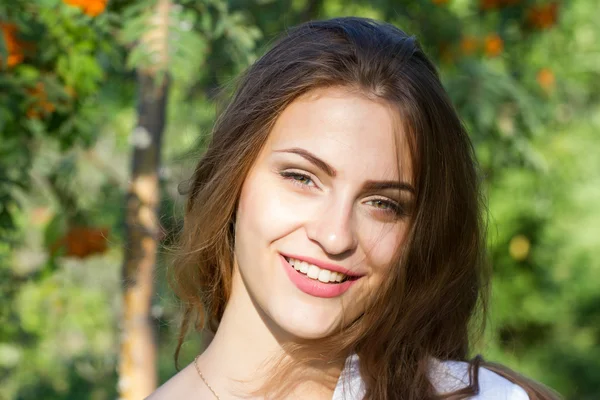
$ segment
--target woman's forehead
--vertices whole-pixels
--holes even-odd
[[[376,101],[358,92],[339,87],[316,89],[295,100],[284,110],[276,121],[270,135],[266,148],[269,152],[293,148],[300,148],[308,151],[331,164],[343,174],[367,174],[369,179],[395,179],[412,180],[412,173],[410,151],[396,108],[383,101]]]

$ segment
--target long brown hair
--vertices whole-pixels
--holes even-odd
[[[416,199],[407,239],[399,246],[397,260],[391,267],[391,276],[360,318],[330,337],[288,348],[290,354],[299,355],[296,364],[319,360],[341,360],[353,351],[360,357],[360,372],[366,386],[368,399],[403,399],[466,398],[478,392],[477,372],[480,365],[486,366],[524,388],[532,399],[548,399],[557,397],[550,390],[501,366],[483,363],[480,357],[467,361],[472,340],[480,335],[484,325],[490,275],[485,256],[485,224],[478,171],[471,142],[439,79],[437,71],[415,39],[392,25],[361,18],[339,18],[325,21],[309,22],[289,31],[243,75],[230,102],[217,119],[211,140],[190,181],[185,220],[179,243],[180,247],[172,269],[172,286],[182,303],[184,313],[175,358],[192,323],[198,329],[216,331],[229,297],[233,267],[233,230],[237,202],[245,177],[265,142],[278,115],[295,99],[313,89],[334,86],[347,87],[393,105],[408,139],[413,165]],[[470,362],[471,383],[468,387],[449,395],[438,395],[428,376],[431,358]],[[273,392],[279,379],[272,379],[264,389]],[[290,366],[274,372],[274,377],[283,377]]]

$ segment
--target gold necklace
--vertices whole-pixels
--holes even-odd
[[[198,354],[194,360],[195,367],[200,377],[204,383],[212,393],[217,400],[220,400],[220,398],[215,391],[210,385],[204,377],[198,365],[198,360],[199,356]]]

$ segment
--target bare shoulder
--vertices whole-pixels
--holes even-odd
[[[187,399],[198,399],[199,395],[203,393],[205,389],[198,377],[193,363],[191,363],[172,377],[149,396],[145,400],[155,400],[178,399],[184,400]]]
[[[481,366],[478,373],[479,393],[474,399],[479,400],[528,400],[529,398],[526,392],[522,388],[496,373]],[[431,379],[437,390],[442,393],[448,393],[465,387],[469,385],[469,363],[458,361],[436,361],[431,371]]]

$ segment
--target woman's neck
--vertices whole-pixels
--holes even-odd
[[[267,316],[261,314],[258,307],[256,307],[237,270],[233,275],[231,295],[216,333],[209,345],[199,358],[198,362],[203,374],[222,399],[226,398],[247,395],[260,388],[268,379],[273,363],[279,361],[284,354],[282,343],[293,340],[291,336],[274,325]],[[332,391],[322,385],[307,381],[298,384],[293,391],[285,398],[294,399],[331,399]],[[227,392],[221,395],[218,390]]]

